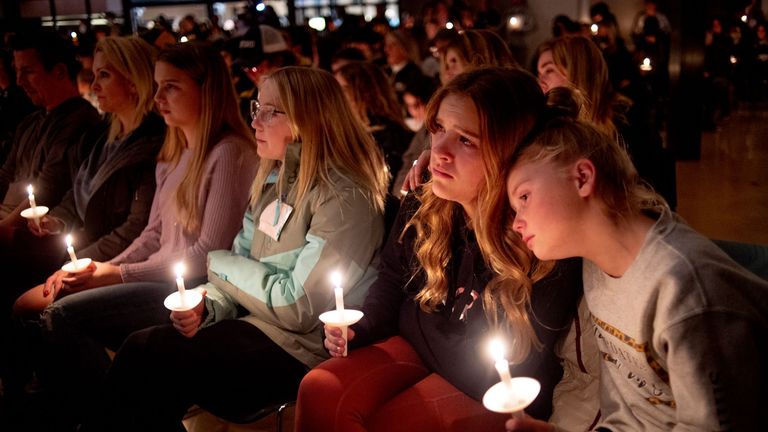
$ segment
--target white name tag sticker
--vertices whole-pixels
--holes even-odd
[[[286,204],[280,200],[275,200],[264,209],[259,218],[259,230],[267,235],[274,240],[277,241],[283,228],[289,217],[293,209],[290,205]]]

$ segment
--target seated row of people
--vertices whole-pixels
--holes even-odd
[[[601,349],[579,352],[601,362],[601,428],[735,425],[738,429],[754,427],[760,381],[725,369],[749,348],[753,358],[744,367],[757,373],[767,347],[755,335],[764,330],[766,284],[672,217],[663,200],[643,186],[623,147],[587,120],[574,120],[581,108],[577,92],[564,94],[569,110],[550,106],[534,76],[513,67],[474,67],[446,84],[430,101],[425,114],[433,148],[428,152],[431,180],[406,197],[385,240],[384,212],[389,178],[385,157],[335,78],[327,72],[299,67],[281,68],[265,76],[251,114],[255,140],[240,118],[231,79],[217,51],[192,43],[162,50],[154,67],[155,103],[167,126],[155,173],[156,189],[144,231],[118,256],[98,260],[78,274],[59,272],[15,301],[15,316],[33,320],[42,311],[37,369],[40,378],[58,398],[56,423],[65,428],[81,424],[80,430],[177,430],[188,408],[195,404],[234,422],[261,407],[297,396],[297,430],[503,429],[506,416],[491,414],[478,401],[497,378],[484,349],[491,332],[511,347],[512,373],[537,378],[542,392],[527,411],[534,418],[511,421],[506,427],[550,427],[536,422],[550,419],[559,427],[572,431],[596,425],[598,394],[588,397],[589,420],[553,413],[568,400],[561,362],[569,337],[593,338]],[[339,329],[321,324],[317,315],[334,307],[329,273],[341,273],[347,303],[363,310],[364,318],[348,330],[349,358],[337,358],[347,347]],[[103,93],[105,102],[119,94],[139,113],[138,81],[109,50],[131,50],[137,42],[113,43],[96,61],[105,75],[124,79]],[[181,259],[188,264],[187,278],[206,298],[190,310],[167,313],[162,300],[176,289],[170,267]],[[99,142],[104,160],[121,145],[135,119]],[[76,207],[106,164],[89,168],[86,161],[84,179],[72,192]],[[38,228],[30,221],[31,235],[56,236],[56,209]],[[722,330],[744,350],[716,346]],[[620,302],[630,289],[643,297],[634,308]],[[582,270],[586,305],[591,314],[576,315],[582,295]],[[212,367],[217,377],[197,376]],[[112,362],[103,347],[117,352]],[[723,320],[713,331],[709,320]],[[748,396],[753,404],[735,405]]]

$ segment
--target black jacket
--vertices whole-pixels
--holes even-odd
[[[79,171],[98,166],[98,170],[91,181],[93,192],[87,204],[84,220],[78,214],[73,190],[69,190],[62,200],[61,204],[51,211],[51,215],[60,218],[65,222],[67,231],[79,230],[78,240],[81,245],[78,254],[99,261],[107,261],[122,252],[142,231],[147,224],[151,206],[155,191],[155,173],[156,159],[163,142],[166,128],[162,118],[152,112],[128,137],[121,150],[121,157],[112,159],[107,165],[99,166],[102,153],[107,143],[109,123],[105,121],[87,134],[83,139],[92,143],[92,151],[84,161]],[[72,174],[74,178],[80,174]]]

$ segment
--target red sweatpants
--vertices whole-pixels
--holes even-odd
[[[324,362],[309,372],[303,379],[299,389],[295,418],[296,432],[421,431],[503,431],[507,416],[488,411],[480,403],[463,393],[437,374],[428,371],[413,348],[402,337],[392,337],[380,343],[350,352],[348,358],[335,358]]]

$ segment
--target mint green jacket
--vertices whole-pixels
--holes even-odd
[[[287,352],[310,368],[329,357],[322,344],[322,324],[318,318],[320,314],[335,307],[331,273],[337,270],[342,275],[345,305],[351,308],[362,303],[369,287],[376,278],[377,257],[384,235],[383,215],[375,209],[357,186],[337,173],[332,173],[335,189],[329,192],[314,187],[300,204],[291,202],[291,192],[297,178],[300,144],[292,144],[288,147],[280,190],[284,192],[284,202],[292,206],[293,210],[276,241],[258,229],[259,217],[264,209],[278,198],[277,176],[271,176],[265,185],[261,198],[254,208],[246,211],[242,229],[236,237],[231,251],[217,250],[208,254],[208,278],[206,304],[208,315],[203,325],[210,325],[220,320],[237,318],[237,304],[249,312],[241,318],[256,326]]]

